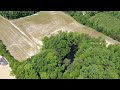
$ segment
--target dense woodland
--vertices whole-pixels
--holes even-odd
[[[14,74],[15,75],[17,79],[120,79],[120,45],[109,45],[107,48],[105,41],[101,41],[101,39],[96,39],[84,34],[80,34],[71,32],[68,33],[64,32],[59,32],[59,33],[53,36],[49,37],[44,37],[43,40],[43,46],[39,53],[25,61],[21,62],[19,62],[13,58],[7,50],[3,43],[0,40],[0,55],[4,56],[9,62],[12,69],[12,74]],[[120,18],[119,12],[115,12],[97,11],[86,12],[83,16],[83,11],[68,11],[67,13],[69,14],[79,22],[87,26],[94,28],[98,31],[103,33],[111,37],[116,40],[120,41],[120,20],[119,22]],[[34,11],[5,11],[0,11],[0,14],[9,19],[14,19],[33,14],[36,12]]]
[[[105,46],[105,42],[98,39],[92,38],[87,35],[82,34],[80,35],[77,33],[71,33],[73,32],[67,33],[63,32],[59,32],[59,34],[50,37],[46,37],[43,39],[43,43],[44,43],[43,47],[39,53],[26,61],[22,62],[19,62],[13,58],[5,48],[5,47],[1,42],[0,45],[0,55],[1,55],[5,56],[10,63],[10,67],[12,68],[12,73],[16,75],[16,78],[21,79],[94,79],[92,78],[101,79],[107,79],[112,78],[110,79],[116,78],[114,79],[120,78],[120,46],[118,45],[110,45],[107,47]]]

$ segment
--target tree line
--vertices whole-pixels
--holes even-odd
[[[82,11],[68,11],[69,16],[70,15],[79,22],[83,24],[84,25],[91,27],[100,32],[101,32],[106,35],[116,40],[120,41],[120,12],[118,11],[95,11],[97,12],[93,11],[86,11],[85,15],[84,16]]]
[[[22,17],[28,16],[36,13],[37,12],[39,11],[0,11],[0,15],[1,15],[6,18],[9,19],[16,19]]]

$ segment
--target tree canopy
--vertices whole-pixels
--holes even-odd
[[[21,17],[25,17],[26,16],[31,15],[37,12],[38,11],[0,11],[0,15],[1,15],[6,18],[11,19],[16,19]]]
[[[19,62],[12,57],[6,49],[4,45],[0,41],[0,55],[3,55],[9,62],[12,69],[12,73],[17,77],[15,78],[24,79],[116,79],[120,78],[120,45],[109,45],[107,48],[105,42],[98,39],[92,38],[87,35],[70,32],[69,33],[63,32],[59,32],[59,33],[50,37],[44,37],[43,42],[43,47],[37,55],[33,56],[27,60],[22,62]]]

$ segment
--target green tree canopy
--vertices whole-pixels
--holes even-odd
[[[38,54],[33,56],[27,60],[22,62],[19,62],[11,56],[2,43],[1,41],[0,44],[0,55],[3,55],[9,62],[12,69],[12,73],[19,79],[116,79],[120,78],[120,45],[109,45],[107,48],[105,43],[99,39],[92,38],[87,35],[70,32],[69,33],[63,32],[59,32],[59,33],[53,36],[49,37],[45,37],[43,40],[43,47]],[[73,60],[71,63],[71,58],[67,58],[72,55],[73,55]]]

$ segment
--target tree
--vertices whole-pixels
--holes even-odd
[[[16,19],[22,17],[23,17],[34,14],[35,13],[39,11],[0,11],[0,15],[1,15],[6,18],[11,19]]]
[[[19,79],[116,79],[120,78],[120,45],[109,45],[107,48],[104,40],[92,38],[89,36],[84,34],[80,34],[71,32],[69,33],[63,32],[59,32],[59,33],[55,35],[48,38],[49,37],[45,37],[43,40],[44,44],[43,47],[39,53],[33,56],[25,61],[21,62],[19,62],[10,55],[9,51],[7,51],[5,46],[4,46],[2,42],[0,42],[0,54],[4,56],[9,62],[12,69],[12,73]],[[73,61],[71,63],[71,59],[69,57],[71,52],[74,53]]]

